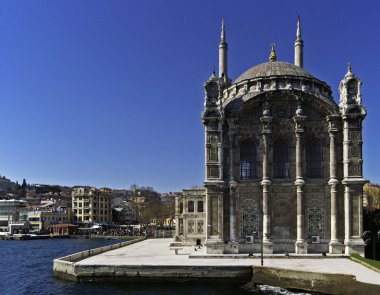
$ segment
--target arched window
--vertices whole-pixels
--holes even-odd
[[[242,143],[240,149],[240,178],[243,180],[247,180],[257,178],[257,174],[256,165],[257,167],[256,158],[256,145],[253,143],[248,141]]]
[[[322,177],[322,146],[320,140],[316,138],[312,138],[307,141],[306,146],[306,176],[312,178],[318,178]]]
[[[275,141],[273,148],[273,177],[276,178],[289,178],[290,176],[289,170],[290,166],[289,159],[289,150],[288,143],[284,140],[280,139],[280,140]]]

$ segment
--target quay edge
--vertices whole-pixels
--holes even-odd
[[[256,266],[252,267],[242,266],[177,266],[169,265],[165,266],[145,265],[123,265],[115,266],[97,265],[75,266],[75,262],[66,262],[62,263],[60,269],[55,269],[54,274],[56,277],[77,282],[88,282],[111,281],[117,282],[136,281],[141,281],[145,282],[154,281],[223,281],[230,279],[237,283],[245,284],[248,287],[258,284],[276,286],[288,289],[293,289],[330,294],[360,294],[364,289],[367,295],[375,294],[379,294],[380,290],[380,286],[356,281],[355,275],[318,273]]]
[[[247,286],[258,284],[260,284],[276,286],[288,289],[294,289],[308,291],[312,291],[320,293],[353,295],[362,294],[371,295],[380,294],[380,285],[371,284],[357,281],[355,275],[323,273],[303,271],[256,266],[252,268],[252,281]]]
[[[209,258],[204,249],[184,246],[178,256],[170,250],[170,239],[141,239],[85,251],[54,260],[54,277],[79,282],[89,281],[93,282],[100,281],[120,282],[137,281],[145,282],[152,281],[202,281],[231,282],[248,285],[247,287],[257,284],[264,284],[286,288],[332,294],[362,294],[365,289],[365,294],[380,294],[379,274],[345,258],[336,259],[309,257],[315,259],[310,259],[294,257],[279,259],[266,257],[266,267],[259,266],[259,261],[255,257],[251,260],[235,255],[229,259],[214,256]],[[110,253],[103,253],[110,250],[115,250]],[[137,245],[133,243],[141,242]],[[332,267],[335,271],[331,272]]]

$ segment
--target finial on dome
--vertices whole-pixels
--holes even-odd
[[[348,67],[347,72],[345,76],[346,77],[352,77],[355,75],[352,73],[351,62],[348,62]]]
[[[271,46],[272,46],[271,51],[269,58],[270,63],[271,62],[275,62],[277,59],[276,53],[275,50],[275,43],[272,43]]]
[[[215,67],[215,65],[213,65],[212,76],[216,76]]]

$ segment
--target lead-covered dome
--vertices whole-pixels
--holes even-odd
[[[284,62],[267,62],[255,66],[249,69],[237,78],[233,83],[238,83],[245,80],[249,80],[262,77],[281,76],[305,77],[306,78],[316,79],[315,77],[302,68],[293,64],[288,63]]]

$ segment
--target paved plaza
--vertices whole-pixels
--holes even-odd
[[[231,255],[231,258],[224,258],[228,255],[223,255],[223,258],[212,255],[212,258],[207,258],[205,246],[199,249],[195,247],[186,246],[176,254],[169,246],[173,239],[148,239],[143,241],[87,258],[76,263],[76,265],[102,265],[106,266],[129,265],[147,266],[151,265],[158,266],[187,266],[191,267],[198,266],[260,266],[261,262],[259,258],[247,258],[247,255]],[[358,281],[367,283],[380,285],[380,273],[367,268],[346,258],[324,258],[316,259],[296,258],[272,258],[266,257],[264,260],[264,266],[284,269],[337,274],[345,274],[354,275]]]

